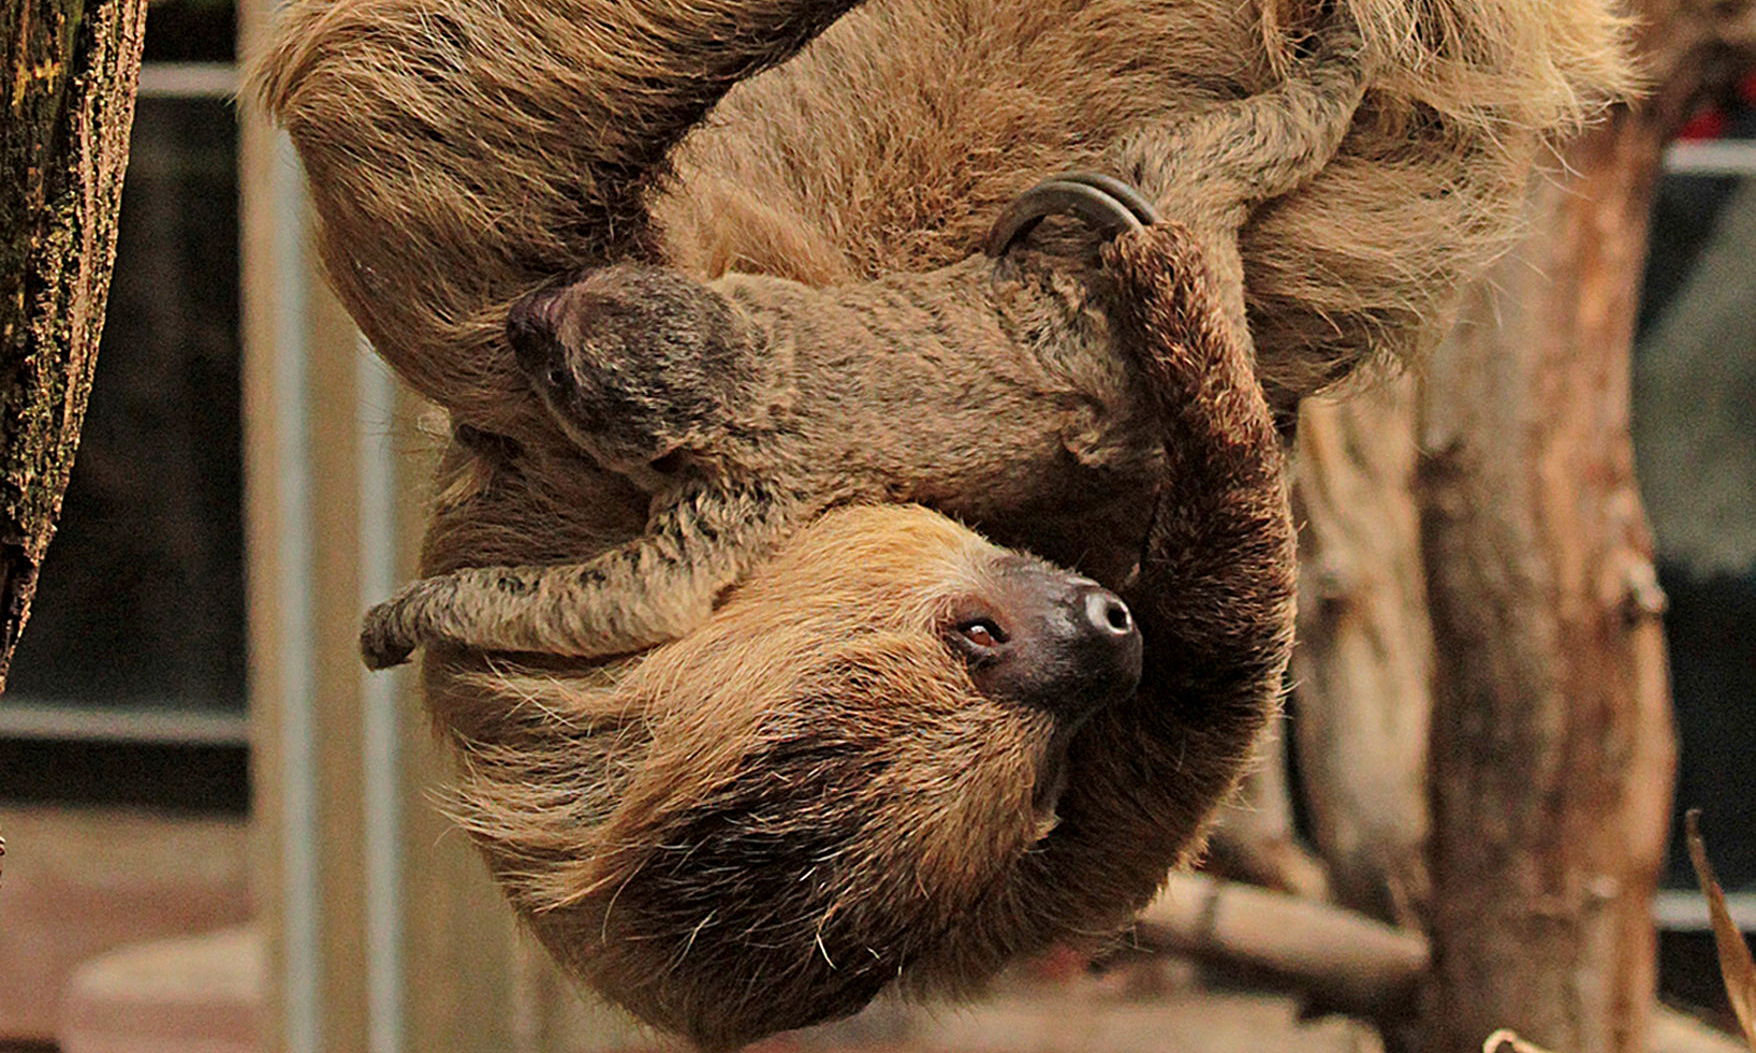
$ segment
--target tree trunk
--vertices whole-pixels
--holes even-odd
[[[1437,669],[1432,735],[1433,972],[1425,1013],[1426,1046],[1437,1053],[1473,1052],[1498,1027],[1558,1051],[1632,1053],[1643,1048],[1654,1002],[1656,941],[1648,907],[1664,857],[1675,755],[1659,592],[1651,560],[1651,541],[1635,480],[1628,416],[1631,348],[1651,197],[1664,142],[1706,90],[1747,69],[1752,19],[1745,5],[1648,0],[1634,5],[1653,94],[1566,147],[1531,192],[1530,231],[1523,244],[1475,288],[1449,345],[1436,356],[1423,391],[1419,499]]]
[[[1566,151],[1567,176],[1544,180],[1534,192],[1532,237],[1477,292],[1458,331],[1428,377],[1422,499],[1425,550],[1439,670],[1432,736],[1434,986],[1429,1049],[1462,1053],[1502,1026],[1552,1050],[1632,1053],[1641,1048],[1654,990],[1654,936],[1647,908],[1663,858],[1674,760],[1659,596],[1634,475],[1628,424],[1629,349],[1657,143],[1641,119],[1625,112]]]
[[[1413,379],[1403,378],[1338,402],[1312,401],[1302,409],[1295,466],[1294,511],[1301,524],[1301,576],[1298,635],[1292,662],[1295,713],[1292,725],[1312,837],[1328,869],[1335,900],[1348,907],[1409,928],[1423,927],[1429,888],[1425,857],[1427,834],[1427,736],[1431,708],[1432,644],[1413,484],[1416,456]]]
[[[0,582],[0,691],[29,609],[42,559],[61,506],[89,392],[114,256],[118,213],[143,40],[145,0],[8,0],[8,17],[0,32],[0,89],[8,115],[0,127]]]

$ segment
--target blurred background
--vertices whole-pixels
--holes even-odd
[[[109,314],[85,431],[61,523],[0,712],[0,828],[10,845],[0,892],[0,1050],[259,1049],[265,1020],[283,1021],[288,1049],[611,1049],[645,1041],[611,1014],[576,1000],[520,938],[460,837],[447,833],[426,795],[445,773],[405,679],[363,674],[352,646],[359,611],[411,571],[427,442],[415,407],[364,350],[308,260],[297,168],[285,146],[238,121],[237,37],[265,13],[224,0],[162,0],[151,7]],[[1741,924],[1756,931],[1756,273],[1756,79],[1695,119],[1669,152],[1655,207],[1632,390],[1637,459],[1658,549],[1681,759],[1676,805],[1707,808],[1713,853]],[[1052,1048],[1029,1036],[1061,1035],[1053,1049],[1163,1049],[1176,992],[1199,985],[1174,963],[1097,979],[1069,960],[1026,968],[990,1010],[915,1019],[887,1005],[833,1036],[787,1042],[936,1042],[947,1048]],[[1703,907],[1677,839],[1659,901],[1663,998],[1677,1005],[1724,1010]],[[1175,1044],[1182,1049],[1264,1049],[1266,1028],[1287,1049],[1360,1048],[1374,1037],[1342,1023],[1297,1024],[1289,1001],[1243,1000]],[[1060,986],[1088,1011],[1035,1011],[1030,992]],[[1295,758],[1289,795],[1295,833],[1308,825]]]

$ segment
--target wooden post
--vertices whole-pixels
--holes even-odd
[[[1437,667],[1432,746],[1434,958],[1424,1044],[1436,1053],[1473,1052],[1494,1029],[1510,1028],[1547,1049],[1630,1053],[1643,1048],[1654,999],[1656,939],[1647,906],[1663,862],[1674,766],[1667,669],[1650,538],[1636,485],[1629,427],[1630,354],[1651,197],[1665,141],[1711,84],[1728,82],[1750,66],[1747,6],[1648,0],[1633,6],[1653,93],[1561,150],[1532,190],[1529,235],[1474,291],[1449,346],[1437,354],[1425,382],[1419,495]]]
[[[1549,1049],[1632,1053],[1642,1047],[1654,993],[1655,941],[1647,906],[1663,860],[1674,760],[1659,594],[1634,474],[1628,425],[1630,340],[1657,145],[1643,121],[1625,112],[1566,151],[1567,174],[1542,181],[1533,194],[1532,235],[1478,291],[1454,340],[1437,358],[1427,382],[1421,502],[1438,671],[1432,738],[1434,970],[1428,1049],[1461,1053],[1504,1026]]]
[[[0,123],[0,466],[0,691],[28,613],[45,551],[54,531],[74,456],[92,378],[115,251],[118,215],[144,36],[145,0],[11,0],[0,33],[0,97],[6,104]]]
[[[1298,633],[1292,664],[1295,714],[1292,725],[1313,839],[1328,869],[1335,899],[1346,906],[1407,927],[1423,927],[1429,888],[1425,857],[1427,834],[1427,736],[1431,707],[1432,645],[1413,484],[1416,455],[1413,378],[1402,378],[1340,401],[1312,401],[1302,411],[1295,464],[1294,511],[1301,525],[1301,573]]]

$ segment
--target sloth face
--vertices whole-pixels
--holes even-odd
[[[1132,692],[1141,673],[1141,637],[1123,600],[1096,583],[1025,555],[1009,553],[993,560],[983,568],[988,587],[984,592],[958,598],[940,635],[965,662],[972,680],[983,695],[1014,704],[1039,708],[1055,716],[1060,731],[1070,735],[1100,706]]]
[[[731,420],[757,380],[737,317],[727,300],[705,285],[667,269],[622,265],[600,269],[569,285],[532,294],[515,304],[508,314],[507,333],[522,374],[566,435],[607,469],[637,476],[653,471],[667,476],[693,452],[717,451],[724,443]]]
[[[725,601],[706,626],[652,653],[621,685],[643,701],[652,741],[600,833],[569,932],[589,945],[573,954],[648,1018],[708,1024],[749,1010],[778,1030],[852,1012],[917,962],[958,957],[972,910],[1005,915],[1039,843],[1053,829],[1055,800],[1068,778],[1067,741],[1098,707],[1129,695],[1140,676],[1140,637],[1124,604],[1095,583],[1029,556],[1000,548],[942,516],[917,508],[887,507],[834,511],[806,528]]]

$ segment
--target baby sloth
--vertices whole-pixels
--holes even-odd
[[[833,504],[916,501],[970,522],[998,522],[1099,505],[1114,493],[1149,494],[1162,464],[1161,439],[1130,361],[1107,324],[1106,301],[1129,295],[1105,275],[1023,252],[827,292],[772,277],[731,275],[709,286],[671,270],[638,265],[610,266],[555,292],[526,299],[513,310],[508,330],[519,364],[565,434],[600,465],[632,480],[653,499],[647,534],[586,564],[473,569],[419,582],[369,614],[361,646],[373,668],[398,663],[420,642],[591,657],[628,653],[683,635],[704,621],[723,591],[743,577],[783,539]],[[1055,181],[1036,194],[1047,208],[1066,204],[1058,189],[1078,186],[1113,225],[1138,228],[1142,223],[1120,199],[1083,183]]]
[[[1003,547],[921,507],[879,506],[832,510],[785,543],[692,635],[649,652],[604,687],[551,700],[533,670],[537,704],[503,717],[519,747],[477,750],[464,768],[459,811],[515,905],[555,956],[644,1020],[717,1050],[855,1011],[898,977],[917,990],[953,984],[1024,906],[1025,876],[1045,868],[1032,852],[1054,828],[1073,734],[1099,710],[1129,698],[1142,672],[1141,638],[1123,601],[1088,579]]]
[[[918,502],[1006,537],[1026,524],[1037,552],[1072,512],[1087,532],[1094,513],[1110,508],[1119,529],[1144,537],[1144,512],[1164,470],[1162,417],[1141,382],[1142,332],[1116,334],[1110,319],[1165,292],[1131,285],[1078,251],[1068,255],[1015,246],[1052,212],[1071,211],[1109,236],[1154,222],[1154,209],[1133,188],[1107,176],[1078,173],[1038,185],[1002,214],[983,253],[934,271],[823,290],[773,276],[731,273],[707,284],[668,268],[619,263],[516,303],[506,326],[517,364],[561,430],[601,467],[624,476],[652,498],[647,533],[584,564],[464,569],[416,583],[367,613],[361,651],[372,669],[399,664],[421,643],[596,658],[628,653],[683,635],[705,620],[717,598],[797,527],[831,506],[860,502]],[[1273,92],[1212,108],[1190,123],[1192,136],[1226,145],[1181,185],[1194,227],[1161,224],[1160,265],[1148,281],[1200,285],[1175,292],[1188,318],[1206,318],[1249,355],[1237,237],[1250,205],[1295,188],[1326,165],[1351,124],[1364,79],[1353,29],[1340,25],[1308,65]],[[1085,567],[1098,576],[1122,581],[1132,567]],[[1085,558],[1094,546],[1070,541],[1070,556]]]

